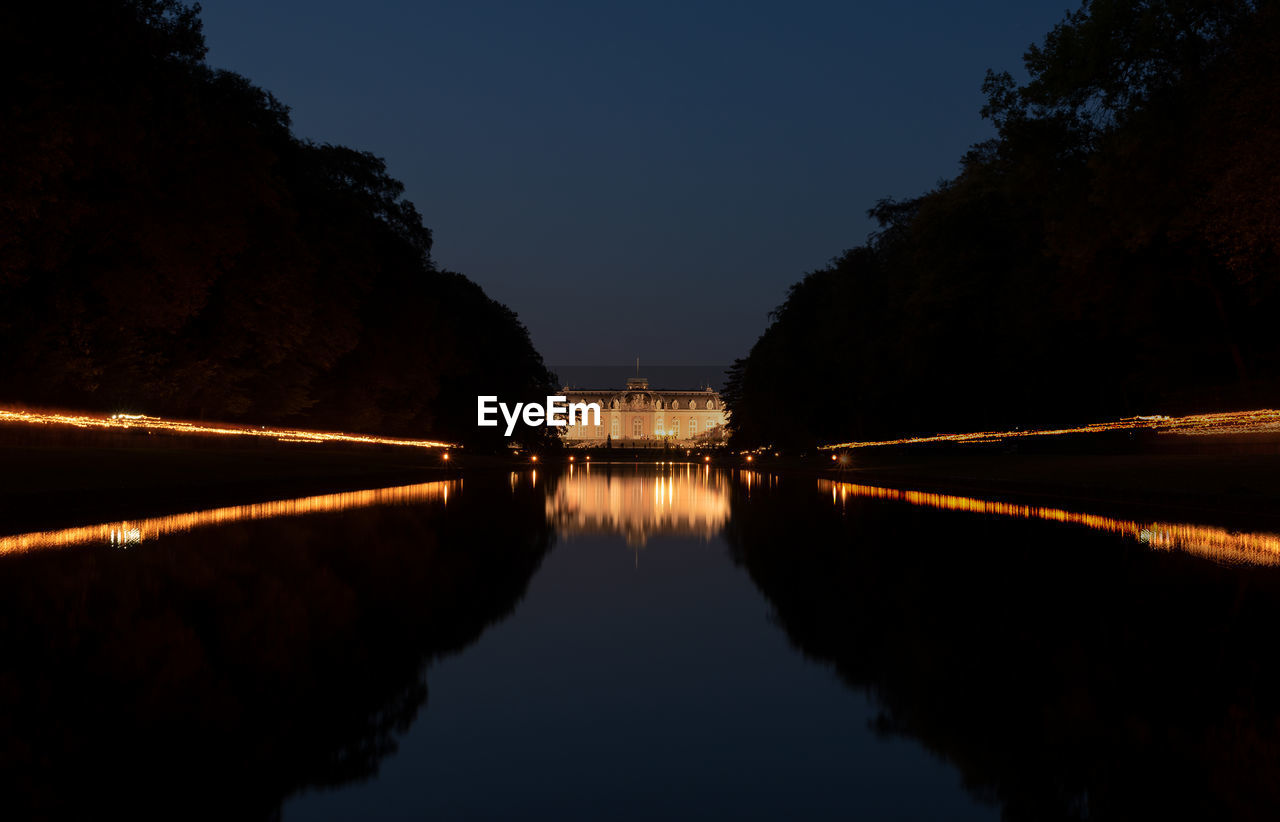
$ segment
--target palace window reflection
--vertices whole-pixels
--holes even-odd
[[[562,537],[592,534],[621,534],[631,546],[641,546],[652,536],[686,536],[709,540],[721,531],[729,516],[730,504],[724,475],[705,466],[679,464],[649,467],[597,465],[571,469],[558,479],[546,502],[547,519]]]

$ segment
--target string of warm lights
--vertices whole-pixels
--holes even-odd
[[[117,547],[129,547],[164,535],[234,522],[296,516],[391,504],[411,504],[438,500],[446,503],[455,481],[437,481],[411,485],[323,495],[219,508],[153,518],[116,522],[0,537],[0,555],[23,553],[35,550],[102,543]]]
[[[823,446],[827,450],[839,450],[902,445],[950,442],[958,443],[998,442],[1011,439],[1097,433],[1109,431],[1138,430],[1151,430],[1162,435],[1201,436],[1239,434],[1280,433],[1280,410],[1263,409],[1251,411],[1213,413],[1178,417],[1158,416],[1139,416],[1126,418],[1112,422],[1096,423],[1078,427],[961,433],[863,442],[848,442]]]
[[[1227,564],[1280,566],[1280,535],[1261,532],[1238,532],[1216,527],[1186,523],[1140,522],[1060,509],[918,491],[904,490],[819,479],[818,486],[821,492],[830,491],[833,503],[842,504],[849,498],[867,498],[902,502],[925,507],[1008,517],[1045,520],[1077,525],[1134,539],[1156,550],[1169,551],[1179,550]]]
[[[450,443],[432,440],[397,438],[297,429],[240,426],[218,423],[201,423],[168,419],[136,414],[94,415],[0,409],[0,423],[17,423],[50,426],[68,426],[85,429],[110,429],[159,431],[188,435],[215,435],[263,438],[286,442],[319,443],[346,443],[424,448],[429,449],[459,447]]]

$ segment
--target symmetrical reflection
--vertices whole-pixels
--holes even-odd
[[[1005,819],[1273,818],[1280,803],[1280,657],[1269,653],[1280,612],[1280,574],[1271,535],[1243,535],[1212,528],[1119,520],[1055,509],[842,483],[802,481],[688,465],[599,465],[568,470],[477,475],[460,484],[445,482],[297,499],[34,535],[7,544],[0,566],[0,783],[13,818],[88,818],[106,808],[127,808],[136,817],[279,818],[282,799],[310,787],[342,785],[374,776],[426,703],[432,661],[464,649],[514,610],[558,533],[620,533],[635,545],[655,535],[725,536],[732,562],[745,571],[772,609],[772,621],[806,658],[828,662],[850,688],[871,694],[879,711],[874,731],[913,738],[954,766],[976,798],[1000,804]],[[779,690],[774,725],[806,691],[790,689],[787,671],[743,668],[736,676],[769,676]],[[494,694],[500,718],[520,680],[493,682],[489,666],[475,687]],[[837,779],[826,793],[796,798],[807,807],[836,806],[849,785]],[[737,625],[726,643],[754,643],[769,625],[755,619]],[[659,677],[680,675],[656,643],[644,665]],[[132,550],[32,550],[89,541]],[[1185,551],[1250,566],[1198,562]],[[587,612],[566,613],[563,624],[594,618]],[[952,515],[949,511],[976,512],[1017,521]],[[690,728],[674,724],[654,730],[679,735]],[[619,655],[635,655],[635,647],[616,642]],[[617,665],[607,654],[588,664]],[[566,674],[567,700],[578,681]],[[512,746],[545,745],[542,736]]]
[[[679,464],[640,467],[599,464],[579,469],[573,468],[557,478],[546,500],[547,520],[561,536],[592,534],[623,534],[630,546],[642,546],[651,537],[659,534],[698,537],[709,540],[722,529],[729,516],[730,504],[724,475],[703,466]]]
[[[412,485],[321,495],[212,509],[138,520],[112,522],[86,526],[0,537],[0,555],[76,545],[103,543],[116,547],[129,547],[164,535],[241,521],[277,518],[394,504],[409,504],[439,500],[447,503],[450,491],[457,481],[438,481]]]
[[[8,818],[91,818],[109,807],[136,818],[279,819],[282,798],[309,787],[334,786],[371,777],[427,702],[427,678],[434,659],[467,648],[490,625],[510,615],[552,543],[540,488],[506,495],[502,477],[478,477],[461,484],[442,482],[208,510],[191,514],[15,538],[0,562],[0,761],[0,788]],[[85,541],[131,546],[131,550],[30,550]]]
[[[924,507],[1027,519],[1035,519],[1072,524],[1137,540],[1156,550],[1185,552],[1223,563],[1280,566],[1280,535],[1262,532],[1239,532],[1211,526],[1153,521],[1141,522],[1061,509],[933,493],[819,480],[819,491],[831,494],[832,503],[844,505],[849,499],[864,498],[896,501]]]
[[[1280,804],[1280,658],[1270,652],[1280,611],[1280,570],[1273,566],[1208,563],[1181,551],[1151,551],[1125,535],[1180,548],[1204,536],[1182,526],[1142,525],[970,499],[828,482],[817,495],[812,484],[782,481],[774,486],[735,484],[733,516],[725,532],[732,554],[773,606],[773,621],[806,657],[829,662],[850,688],[870,694],[880,713],[872,726],[883,735],[910,737],[953,764],[976,799],[997,803],[1005,820],[1274,819]],[[1220,553],[1202,544],[1201,554],[1256,558],[1247,538]],[[960,516],[951,511],[972,511],[1011,518]],[[1088,527],[1055,527],[1059,521]]]

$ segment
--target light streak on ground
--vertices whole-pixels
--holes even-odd
[[[960,443],[997,442],[1011,439],[1130,430],[1151,430],[1163,435],[1198,436],[1269,433],[1280,433],[1280,410],[1263,409],[1253,411],[1213,413],[1178,417],[1156,416],[1142,416],[1126,418],[1112,422],[1096,423],[1078,427],[947,434],[880,441],[851,442],[822,446],[823,450],[852,449],[886,446],[949,442]]]
[[[0,555],[18,554],[37,550],[99,543],[119,547],[128,547],[169,534],[243,521],[290,517],[383,505],[404,505],[439,500],[447,504],[450,491],[457,483],[452,480],[323,495],[219,508],[145,519],[117,521],[86,526],[0,537]]]
[[[1212,526],[1154,521],[1141,522],[1061,509],[933,493],[819,480],[818,487],[821,492],[830,492],[833,503],[843,505],[850,498],[865,498],[903,502],[924,507],[1026,519],[1034,519],[1071,524],[1136,540],[1155,550],[1187,552],[1222,564],[1280,566],[1280,534],[1260,532],[1238,532]]]
[[[453,448],[458,446],[446,442],[421,439],[392,438],[368,435],[295,429],[241,426],[229,424],[173,420],[137,414],[96,415],[0,409],[0,423],[16,423],[49,426],[66,426],[84,429],[106,429],[160,431],[177,434],[255,437],[287,442],[326,443],[345,443],[426,448]]]

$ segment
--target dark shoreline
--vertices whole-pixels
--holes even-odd
[[[845,468],[820,467],[811,460],[761,459],[743,467],[788,478],[800,477],[1050,507],[1136,519],[1159,519],[1243,529],[1280,530],[1280,456],[1270,453],[1213,452],[1055,453],[1014,453],[961,447],[939,451],[853,452]]]
[[[148,435],[144,432],[113,432],[34,430],[2,425],[0,437],[0,534],[7,535],[96,523],[173,514],[248,503],[454,478],[460,474],[435,451],[399,448],[257,441],[215,438]]]
[[[485,456],[454,449],[446,461],[438,450],[280,442],[0,426],[0,534],[11,534],[337,492],[460,478],[473,474],[544,468],[552,472],[586,464],[620,466],[669,460],[705,464],[705,455],[621,449],[543,453],[535,464],[529,457]],[[1280,457],[1273,437],[1245,441],[1122,444],[1056,442],[1021,450],[988,446],[864,449],[843,453],[848,462],[839,468],[826,451],[811,451],[802,456],[763,452],[752,456],[707,452],[716,467],[776,475],[784,481],[821,479],[1021,503],[1132,518],[1195,522],[1232,528],[1280,530]]]

